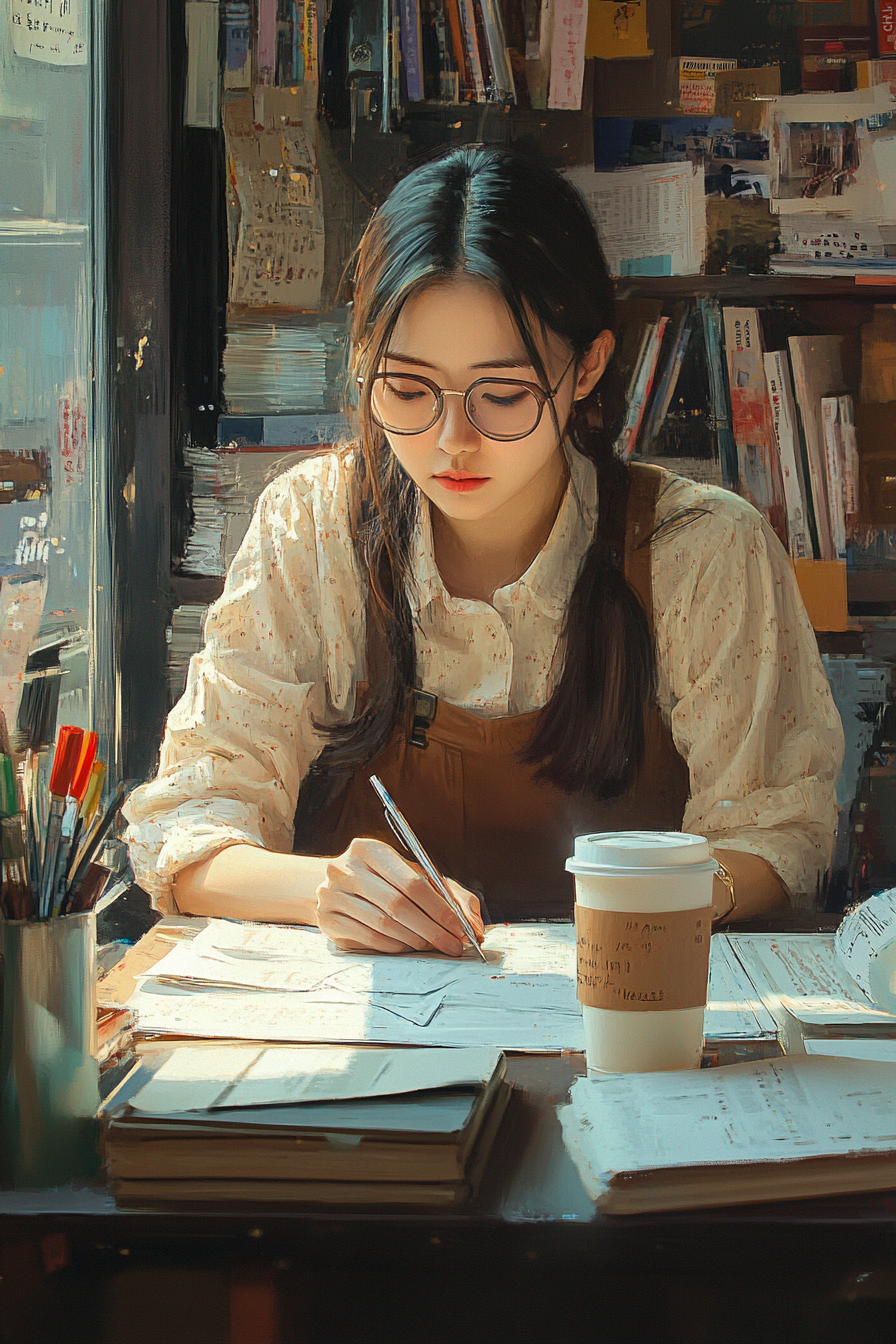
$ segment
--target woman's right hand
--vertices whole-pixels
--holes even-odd
[[[467,938],[458,919],[416,866],[386,843],[370,838],[355,838],[344,853],[328,861],[325,880],[317,887],[318,923],[325,935],[341,949],[399,953],[411,951],[438,951],[450,956],[461,956]],[[450,879],[445,879],[482,939],[484,935],[477,897]]]

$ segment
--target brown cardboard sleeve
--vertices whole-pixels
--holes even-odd
[[[646,914],[591,909],[577,904],[575,908],[577,956],[577,997],[585,1006],[641,1012],[691,1008],[706,1005],[712,908]]]

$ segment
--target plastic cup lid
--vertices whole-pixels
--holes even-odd
[[[709,843],[705,837],[689,833],[657,831],[619,831],[576,836],[574,858],[566,865],[574,870],[573,865],[615,870],[676,867],[700,865],[711,861]]]

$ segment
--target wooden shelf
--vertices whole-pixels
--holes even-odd
[[[618,299],[633,297],[680,298],[714,296],[724,299],[744,298],[754,300],[781,298],[851,298],[866,304],[870,302],[895,302],[896,288],[890,284],[857,283],[854,278],[776,276],[739,274],[734,275],[669,276],[659,277],[626,277],[615,280]]]

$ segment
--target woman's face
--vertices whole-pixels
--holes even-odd
[[[546,402],[538,426],[524,438],[504,442],[486,437],[466,417],[462,396],[444,397],[442,416],[431,429],[415,434],[385,433],[392,451],[422,492],[450,519],[474,521],[497,516],[524,505],[531,507],[543,490],[546,499],[555,498],[558,481],[565,470],[557,427]],[[484,377],[520,379],[540,383],[504,299],[492,285],[465,277],[432,285],[405,303],[379,371],[422,375],[444,389],[465,391],[473,382]],[[574,399],[588,395],[600,377],[613,348],[613,334],[604,331],[581,360],[570,363],[573,351],[553,332],[540,346],[551,389],[561,382],[553,401],[560,427],[565,426]]]

